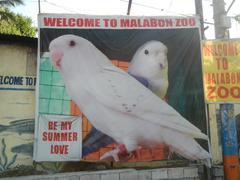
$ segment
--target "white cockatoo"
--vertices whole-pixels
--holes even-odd
[[[168,74],[167,47],[163,43],[159,41],[152,40],[145,43],[138,48],[133,56],[128,69],[128,73],[136,79],[145,86],[151,90],[161,98],[165,99],[168,87]],[[82,155],[85,156],[109,144],[114,143],[114,140],[110,137],[104,134],[93,127],[83,142]]]
[[[162,99],[164,99],[166,95],[168,87],[168,65],[167,54],[168,50],[167,48],[162,42],[153,40],[147,42],[140,47],[135,53],[129,65],[128,72],[132,75],[137,78],[143,78],[147,84],[142,80],[145,85],[157,95]]]
[[[208,139],[200,130],[185,119],[174,109],[127,73],[113,65],[108,58],[89,41],[81,37],[73,35],[64,35],[55,39],[50,43],[49,48],[52,61],[54,65],[59,71],[65,83],[66,88],[71,98],[79,107],[93,125],[95,127],[102,132],[111,137],[116,141],[118,145],[115,149],[104,154],[102,158],[111,156],[118,162],[119,156],[128,154],[143,146],[150,147],[160,144],[166,144],[177,153],[190,160],[208,160],[210,157],[209,153],[202,148],[195,140],[195,138]]]

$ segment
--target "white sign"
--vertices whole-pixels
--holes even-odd
[[[164,16],[140,16],[142,17],[136,16],[105,16],[83,15],[73,14],[69,15],[59,14],[40,14],[39,17],[39,28],[52,28],[77,29],[116,29],[158,29],[181,28],[190,28],[199,27],[200,25],[199,19],[196,17],[182,17],[178,16],[174,17]]]
[[[82,154],[82,121],[81,117],[71,116],[44,115],[40,115],[38,121],[38,132],[36,132],[36,137],[37,137],[34,149],[34,160],[39,161],[80,161]]]

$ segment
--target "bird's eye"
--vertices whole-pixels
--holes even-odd
[[[74,47],[76,43],[74,42],[76,41],[72,40],[69,42],[69,46]]]
[[[150,53],[148,52],[150,51],[146,50],[145,49],[144,54],[148,55]]]

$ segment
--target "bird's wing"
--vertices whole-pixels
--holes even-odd
[[[117,111],[124,113],[130,116],[135,116],[137,120],[141,120],[175,130],[191,135],[196,138],[200,138],[207,139],[206,135],[200,132],[200,130],[185,119],[175,110],[165,102],[158,97],[136,80],[125,72],[116,67],[113,66],[103,67],[99,73],[92,75],[87,83],[87,90],[97,101],[111,109]]]

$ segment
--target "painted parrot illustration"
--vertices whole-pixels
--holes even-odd
[[[159,41],[152,40],[145,43],[137,49],[131,61],[127,72],[142,84],[158,95],[161,99],[165,99],[168,87],[168,74],[167,47],[163,43]],[[90,131],[83,141],[83,156],[85,156],[100,149],[100,148],[110,144],[116,143],[112,138],[92,127]]]
[[[159,144],[166,144],[175,152],[188,159],[193,160],[203,160],[208,164],[211,155],[196,142],[195,138],[208,139],[208,137],[183,117],[175,110],[151,91],[127,73],[113,65],[108,58],[89,41],[81,37],[73,35],[63,35],[53,40],[49,46],[52,62],[59,71],[64,81],[68,93],[70,97],[77,105],[86,116],[96,129],[114,139],[118,146],[113,150],[105,153],[101,158],[112,157],[118,162],[120,156],[129,154],[142,147],[153,147]]]

